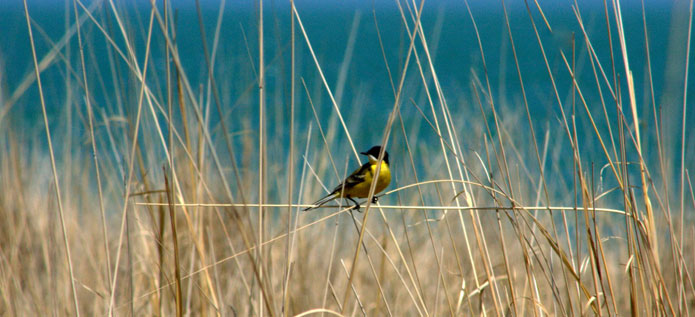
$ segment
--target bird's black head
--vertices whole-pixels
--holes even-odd
[[[378,158],[382,148],[381,146],[374,146],[365,152],[361,152],[361,154],[366,155],[368,156],[370,160],[376,161]],[[387,163],[388,164],[390,164],[389,159],[389,155],[387,151],[385,151],[383,161]]]

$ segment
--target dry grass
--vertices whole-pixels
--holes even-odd
[[[133,17],[116,1],[85,3],[70,1],[70,26],[62,41],[50,42],[46,52],[45,33],[31,18],[31,3],[25,12],[34,67],[13,93],[0,92],[0,275],[0,315],[397,315],[687,315],[694,311],[695,201],[689,173],[688,74],[691,41],[684,42],[682,106],[677,114],[663,114],[652,79],[648,21],[643,17],[644,43],[627,43],[619,2],[606,2],[602,16],[610,46],[595,47],[575,3],[573,16],[565,18],[579,27],[569,50],[550,45],[553,26],[537,2],[527,3],[525,29],[534,32],[534,49],[541,57],[548,102],[558,116],[550,125],[536,117],[527,86],[530,80],[518,59],[525,58],[513,36],[519,35],[504,5],[503,26],[516,77],[506,79],[518,88],[516,104],[504,102],[490,77],[486,49],[501,44],[479,36],[476,18],[485,13],[467,7],[480,67],[471,70],[469,87],[449,92],[443,88],[431,48],[431,25],[421,22],[424,2],[396,1],[392,9],[400,13],[403,35],[400,47],[385,46],[381,39],[396,35],[384,33],[376,13],[369,15],[381,46],[380,57],[388,71],[393,103],[376,109],[364,105],[365,96],[355,98],[348,112],[341,103],[360,18],[356,16],[335,86],[325,76],[320,53],[304,23],[301,6],[290,2],[287,20],[268,22],[262,1],[255,10],[260,28],[239,30],[247,44],[234,53],[248,61],[240,66],[225,65],[219,51],[222,13],[216,17],[214,31],[202,26],[198,37],[206,71],[200,79],[187,73],[178,50],[192,43],[178,43],[176,14],[165,1]],[[380,141],[391,153],[393,183],[377,203],[364,203],[360,214],[338,204],[303,213],[301,209],[353,169],[358,152]],[[67,97],[55,95],[55,85],[40,80],[53,70],[50,65],[60,65]],[[22,117],[21,101],[41,105],[43,125],[28,129],[39,120]],[[288,38],[263,37],[270,23],[287,23]],[[379,110],[388,116],[381,126],[364,126],[361,119]],[[649,85],[635,85],[632,72],[634,65],[646,66]],[[628,56],[627,45],[644,45],[645,58]],[[683,118],[678,128],[663,128],[665,115]],[[274,56],[264,55],[271,40],[283,43]],[[29,87],[39,87],[37,99],[22,100]],[[688,24],[680,28],[691,39],[692,0]],[[274,84],[266,85],[268,69],[276,69]],[[198,24],[210,23],[197,6]],[[573,77],[580,61],[585,64],[582,76]],[[217,75],[218,68],[231,69],[235,75]],[[635,96],[648,96],[644,105]],[[389,60],[394,50],[401,59]]]

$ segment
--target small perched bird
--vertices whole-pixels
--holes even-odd
[[[332,190],[331,193],[315,202],[312,207],[305,208],[304,211],[316,208],[336,198],[345,198],[353,202],[355,205],[354,209],[359,210],[361,205],[352,198],[368,198],[372,181],[377,168],[378,158],[381,150],[381,146],[375,146],[367,151],[359,153],[367,156],[369,161],[356,170],[341,183]],[[391,178],[389,163],[389,154],[385,151],[377,181],[376,182],[375,195],[383,190],[390,184]],[[373,196],[373,202],[377,202],[377,197]]]

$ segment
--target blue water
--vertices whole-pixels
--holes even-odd
[[[394,98],[378,39],[375,18],[379,26],[387,60],[396,84],[399,80],[409,43],[396,4],[388,1],[350,1],[337,3],[312,0],[296,2],[298,10],[328,82],[335,94],[338,79],[353,23],[358,22],[356,44],[348,65],[344,88],[338,102],[357,146],[367,147],[379,142]],[[479,125],[482,119],[471,85],[474,73],[484,81],[483,65],[472,23],[463,1],[427,1],[423,10],[422,22],[439,80],[466,149],[482,150],[482,140],[466,138],[465,131]],[[228,1],[221,30],[215,73],[223,105],[233,133],[257,129],[258,93],[253,87],[258,65],[258,3],[254,1]],[[656,102],[663,118],[662,126],[673,166],[680,166],[680,134],[688,1],[645,1]],[[565,111],[572,113],[571,79],[560,56],[560,51],[572,58],[572,35],[576,39],[577,79],[599,127],[606,126],[581,31],[572,12],[572,3],[564,1],[539,1],[553,30],[549,32],[532,2],[532,15],[543,41]],[[566,137],[558,127],[561,121],[560,112],[525,6],[522,1],[508,1],[507,9],[538,142],[542,143],[545,130],[552,126],[554,139]],[[290,13],[287,1],[266,1],[264,5],[268,139],[287,138],[289,105],[290,39]],[[493,97],[502,117],[507,113],[522,114],[523,100],[500,2],[471,1],[471,9],[482,38]],[[95,107],[109,116],[134,115],[139,87],[128,73],[125,63],[116,56],[116,74],[111,74],[106,39],[89,20],[82,26],[86,44],[89,48],[90,81]],[[25,18],[20,0],[4,0],[0,5],[0,59],[3,97],[10,95],[33,68]],[[636,99],[642,123],[651,127],[653,121],[646,66],[640,1],[624,1],[622,14],[636,90]],[[172,1],[177,21],[177,41],[184,68],[195,92],[206,83],[207,73],[194,1]],[[323,124],[327,124],[335,114],[299,29],[297,35],[297,75],[305,80]],[[57,42],[66,31],[66,17],[73,21],[72,2],[46,1],[29,2],[30,15],[53,43]],[[594,47],[611,83],[613,79],[602,1],[581,1],[579,9]],[[65,122],[66,77],[70,70],[59,60],[42,74],[49,115],[54,123]],[[142,68],[149,8],[146,1],[115,2],[125,20]],[[402,111],[407,120],[420,120],[412,99],[432,118],[413,59],[404,85]],[[16,104],[0,124],[38,125],[40,108],[36,84]],[[577,97],[577,118],[579,134],[584,136],[585,161],[596,163],[598,169],[605,162],[582,105]],[[164,95],[164,48],[161,36],[156,35],[151,48],[154,69],[150,69],[150,84],[160,96]],[[313,116],[303,86],[297,84],[297,108],[298,135],[304,135]],[[627,105],[628,96],[613,11],[609,10],[617,74],[622,78],[621,97]],[[211,49],[219,2],[202,1],[205,32]],[[105,24],[118,46],[125,47],[110,10],[102,7],[95,11],[96,18]],[[73,66],[79,65],[77,38],[72,38],[68,50],[62,50]],[[44,56],[52,46],[34,26],[38,55]],[[612,127],[616,125],[616,109],[609,97],[607,85],[601,84]],[[428,126],[423,123],[420,142],[436,141]],[[84,120],[84,104],[79,104],[73,114],[74,120]],[[655,145],[653,129],[646,129],[644,144]],[[280,161],[286,151],[281,148],[272,148],[268,151]],[[686,120],[691,128],[695,122],[695,111],[690,109]],[[405,157],[403,142],[395,141],[400,148],[395,155]],[[654,158],[657,151],[652,147],[645,150],[645,156]],[[693,166],[692,154],[690,149],[686,156],[686,166]],[[692,98],[694,79],[691,72],[688,90]],[[216,111],[212,111],[212,128],[219,122]],[[73,126],[77,134],[84,134],[83,124]],[[554,162],[571,171],[571,162]],[[347,146],[336,146],[345,149],[336,156],[346,157]],[[486,105],[486,114],[491,124],[491,112]],[[238,117],[251,119],[239,125]],[[434,94],[434,86],[430,79],[428,86]],[[338,140],[346,141],[340,130]],[[522,115],[519,124],[528,124]],[[82,79],[72,77],[73,85]],[[418,42],[420,57],[425,58]],[[116,95],[123,97],[119,106]],[[313,142],[320,142],[316,133]]]

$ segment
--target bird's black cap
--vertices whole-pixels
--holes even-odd
[[[360,154],[373,156],[374,158],[378,158],[382,148],[381,146],[374,146],[365,152],[361,152]],[[389,159],[389,155],[387,151],[385,151],[383,161],[387,163],[388,164],[390,164]]]

